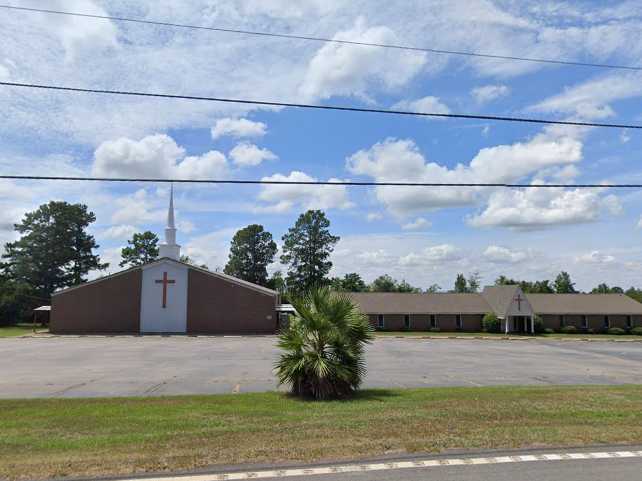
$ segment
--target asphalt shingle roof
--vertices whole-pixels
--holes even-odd
[[[494,312],[499,315],[503,315],[514,296],[517,286],[502,286],[498,288],[487,288],[481,293],[429,293],[425,294],[407,293],[350,293],[350,295],[365,313],[378,314],[484,314],[488,312]],[[540,314],[635,315],[642,315],[642,304],[623,294],[525,294],[535,313]]]

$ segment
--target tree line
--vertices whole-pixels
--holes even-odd
[[[0,267],[0,323],[10,323],[30,318],[32,309],[39,305],[50,303],[51,294],[57,290],[86,282],[89,272],[107,269],[108,265],[94,251],[100,247],[88,229],[97,217],[83,204],[71,204],[61,201],[52,201],[27,214],[14,227],[19,239],[5,244]],[[278,271],[269,274],[269,266],[275,262],[279,250],[271,233],[258,224],[251,224],[237,231],[232,239],[227,262],[223,269],[224,273],[254,283],[281,291],[285,294],[303,292],[315,286],[328,286],[337,291],[354,292],[399,292],[416,293],[445,291],[439,285],[433,284],[425,288],[414,286],[404,280],[398,280],[387,274],[383,274],[367,284],[358,272],[347,273],[341,277],[329,277],[332,268],[331,255],[340,238],[330,232],[330,221],[322,210],[309,210],[301,215],[282,237],[279,261],[286,268],[286,272]],[[120,267],[135,267],[154,261],[159,256],[158,237],[153,232],[147,231],[134,234],[121,251]],[[527,293],[576,293],[575,284],[567,272],[561,272],[554,280],[526,281],[500,276],[495,281],[496,285],[517,284]],[[477,292],[481,289],[479,272],[466,275],[458,273],[449,292]],[[601,283],[590,292],[597,293],[623,293],[642,303],[642,290],[632,287],[627,290]],[[189,256],[181,256],[181,261],[197,265]]]

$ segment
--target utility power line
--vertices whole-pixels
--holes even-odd
[[[52,176],[18,175],[0,175],[0,179],[23,180],[79,181],[108,182],[124,182],[210,184],[257,185],[300,185],[323,186],[361,186],[420,187],[484,187],[517,188],[642,188],[642,184],[598,184],[594,183],[572,184],[536,184],[514,183],[450,183],[428,182],[407,182],[403,181],[395,182],[360,181],[305,181],[271,180],[207,179],[181,179],[159,178],[111,177]]]
[[[401,45],[376,43],[330,38],[308,35],[300,35],[215,27],[201,26],[114,16],[102,15],[46,9],[23,7],[8,5],[0,5],[0,8],[30,12],[63,15],[132,23],[136,23],[167,27],[202,30],[255,36],[272,37],[319,42],[342,44],[431,53],[492,59],[574,66],[596,68],[616,69],[640,71],[642,67],[624,65],[586,62],[529,57],[504,55],[467,51],[461,51]]]
[[[554,125],[632,129],[642,129],[642,125],[636,124],[620,124],[554,120],[535,118],[502,116],[494,115],[464,114],[451,113],[421,112],[402,110],[367,108],[286,102],[268,101],[215,97],[158,93],[84,88],[42,84],[10,82],[1,81],[0,85],[3,86],[73,92],[145,97],[205,101],[277,107],[287,107],[324,110],[415,116],[441,118],[469,119]]]

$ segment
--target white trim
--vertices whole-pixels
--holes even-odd
[[[85,283],[63,289],[53,293],[53,296],[90,285],[98,283],[117,276],[126,274],[138,269],[145,270],[160,264],[170,262],[186,266],[191,269],[244,287],[252,289],[265,294],[278,296],[280,294],[277,291],[230,276],[226,274],[211,271],[193,265],[169,258],[161,258],[145,265],[132,267],[128,269],[101,277]]]
[[[141,268],[141,266],[135,266],[118,272],[106,275],[90,281],[65,288],[52,293],[52,297],[57,295],[81,288],[86,286],[91,285],[110,279],[114,278],[118,276],[127,274],[132,272]]]

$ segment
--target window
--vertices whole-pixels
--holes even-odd
[[[409,329],[410,327],[410,315],[406,314],[405,316],[404,314],[404,327],[405,329]]]
[[[564,327],[565,325],[565,319],[564,315],[560,315],[559,317],[560,323],[560,327]]]
[[[383,329],[385,326],[384,317],[385,316],[380,314],[379,316],[378,314],[378,325],[377,323],[378,328]]]
[[[606,330],[607,329],[610,327],[610,322],[608,314],[607,316],[604,316],[603,322],[603,326]]]
[[[459,329],[463,329],[463,324],[462,317],[459,313],[456,317],[456,328]]]
[[[430,327],[433,328],[437,328],[437,324],[436,315],[432,314],[431,316],[430,314]]]
[[[586,315],[583,315],[582,318],[581,325],[582,329],[588,329],[588,319]]]
[[[628,315],[626,319],[626,325],[628,329],[631,329],[633,326],[632,320],[632,316]]]

